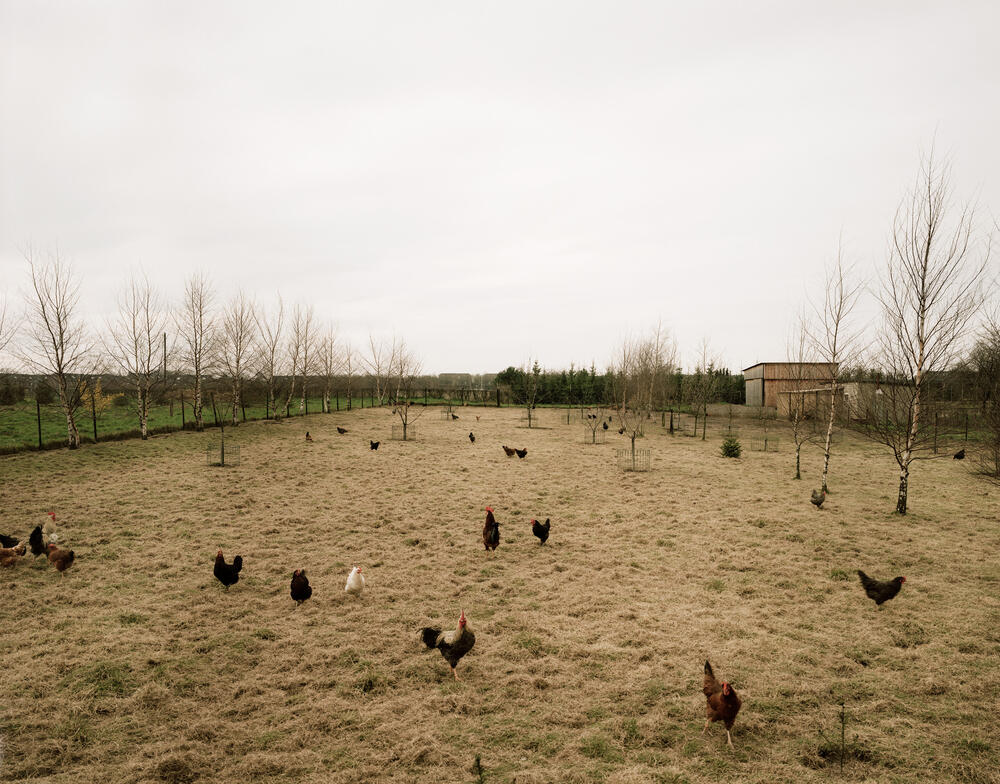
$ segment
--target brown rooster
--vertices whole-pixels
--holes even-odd
[[[460,659],[471,650],[475,643],[475,636],[473,632],[467,625],[466,617],[462,609],[456,630],[445,632],[436,627],[424,627],[421,632],[423,641],[428,649],[437,648],[449,664],[454,678],[458,680],[456,668]]]
[[[728,746],[733,749],[730,730],[741,707],[741,700],[729,683],[724,681],[720,683],[716,680],[710,663],[706,659],[704,669],[704,678],[703,691],[707,700],[706,714],[707,718],[703,731],[703,736],[711,723],[717,721],[723,721],[726,728]]]
[[[487,515],[483,530],[483,540],[485,548],[488,552],[496,549],[500,540],[499,526],[494,517],[492,506],[486,508]]]
[[[60,573],[63,577],[66,570],[70,568],[74,562],[75,555],[73,550],[60,549],[55,543],[49,543],[48,548],[48,560]]]

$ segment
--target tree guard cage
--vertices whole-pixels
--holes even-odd
[[[636,449],[626,448],[626,449],[616,449],[616,457],[619,469],[626,471],[649,471],[651,464],[651,449]]]

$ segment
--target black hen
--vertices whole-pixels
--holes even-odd
[[[891,580],[885,581],[876,580],[868,576],[862,571],[857,570],[858,575],[868,597],[876,602],[877,607],[895,597],[899,592],[902,585],[907,579],[902,576],[898,576]]]
[[[469,438],[470,442],[474,444],[475,442],[475,437],[473,433],[471,431],[469,434]]]
[[[39,525],[34,528],[29,536],[29,543],[32,554],[37,557],[38,555],[47,554],[47,549],[43,540],[42,527],[43,526]]]
[[[609,426],[607,422],[605,422],[602,424],[603,430],[607,431],[609,428]]]
[[[526,448],[524,449],[515,449],[515,452],[520,460],[527,456],[527,450]]]
[[[494,517],[492,507],[486,507],[487,516],[483,529],[483,540],[485,548],[488,552],[496,549],[500,541],[499,526]]]
[[[5,548],[13,548],[19,544],[20,540],[16,538],[0,534],[0,547]]]
[[[954,454],[953,459],[959,460],[963,460],[965,457],[965,449],[963,448]]]
[[[380,445],[380,441],[371,441],[370,439],[370,448],[373,452],[374,451],[378,449]]]
[[[548,540],[550,529],[550,521],[547,517],[544,524],[540,524],[536,519],[532,519],[532,533],[539,539],[541,544],[543,544]]]
[[[459,418],[457,415],[453,414],[451,414],[451,418],[454,422],[454,420],[458,420]]]
[[[312,587],[310,586],[304,570],[294,570],[291,580],[290,591],[291,598],[296,601],[297,607],[312,596]]]
[[[240,555],[235,556],[231,565],[225,562],[222,549],[217,552],[213,573],[215,577],[224,585],[226,590],[232,585],[238,582],[243,563],[243,559]]]
[[[338,425],[336,429],[338,433],[342,435],[347,433],[348,431],[344,428],[339,426]]]

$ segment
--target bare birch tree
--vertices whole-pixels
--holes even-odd
[[[16,326],[14,320],[8,317],[6,297],[0,300],[0,353],[11,343],[16,332]]]
[[[818,383],[812,370],[816,365],[809,336],[809,328],[805,314],[800,314],[794,327],[789,342],[787,354],[793,369],[791,376],[798,390],[802,390],[805,384],[810,381]],[[791,423],[793,442],[795,446],[795,480],[801,480],[801,451],[803,446],[818,439],[814,418],[821,412],[811,410],[807,405],[804,393],[793,390],[788,393],[789,405],[788,417]],[[828,441],[826,448],[830,446]]]
[[[650,418],[658,382],[662,375],[669,373],[667,358],[673,349],[669,348],[672,344],[666,331],[658,324],[647,339],[625,339],[616,360],[609,369],[612,397],[620,429],[631,441],[632,468],[636,469],[636,457],[635,440],[644,434],[645,421]]]
[[[316,363],[317,345],[317,338],[313,305],[302,307],[301,330],[302,359],[300,365],[300,375],[301,379],[299,408],[300,414],[305,412],[307,404],[308,381]]]
[[[353,403],[353,382],[358,370],[359,360],[356,351],[351,343],[347,342],[344,346],[341,360],[346,386],[345,392],[347,409],[351,411]]]
[[[850,320],[863,288],[862,283],[856,281],[853,268],[844,264],[842,246],[838,251],[835,262],[826,269],[823,304],[813,306],[815,316],[810,334],[810,342],[817,359],[829,366],[829,376],[822,380],[831,386],[829,407],[825,414],[824,460],[821,485],[823,493],[829,493],[828,481],[831,450],[837,410],[837,393],[841,376],[841,369],[855,363],[858,357],[860,331]]]
[[[289,381],[289,386],[284,400],[282,416],[287,417],[289,413],[292,397],[293,399],[302,354],[304,326],[304,311],[301,305],[297,304],[293,309],[291,323],[285,350]]]
[[[180,308],[175,313],[174,318],[180,339],[181,353],[180,360],[192,374],[194,379],[192,408],[196,430],[204,430],[204,403],[203,380],[215,351],[215,343],[217,336],[217,324],[213,306],[215,298],[214,290],[206,276],[199,272],[192,275],[185,281],[184,293]]]
[[[29,264],[32,287],[26,298],[25,339],[18,353],[19,359],[33,372],[41,376],[56,392],[67,422],[67,440],[70,450],[80,446],[80,436],[74,413],[80,402],[81,380],[90,374],[94,360],[92,341],[78,312],[79,285],[70,267],[55,252],[44,262],[37,261],[30,247],[24,254]]]
[[[719,358],[713,351],[707,338],[703,338],[696,358],[694,371],[686,380],[688,384],[688,395],[695,413],[694,435],[697,436],[699,412],[702,418],[702,440],[707,439],[707,406],[715,397],[718,385],[718,368]]]
[[[148,439],[148,420],[152,391],[160,374],[161,362],[167,359],[160,354],[161,339],[164,333],[169,316],[163,302],[144,274],[140,280],[131,275],[125,288],[118,296],[119,313],[115,321],[108,322],[104,346],[116,369],[133,387],[135,394],[135,402],[141,438]]]
[[[261,307],[255,308],[255,323],[257,330],[257,358],[258,371],[265,384],[267,397],[266,410],[270,417],[277,419],[276,380],[283,358],[284,307],[282,298],[279,293],[277,312],[268,313]]]
[[[341,364],[335,331],[331,325],[320,340],[318,349],[319,357],[319,363],[322,373],[323,384],[322,409],[323,413],[331,413],[330,403],[334,378],[340,372]]]
[[[390,374],[393,364],[396,341],[394,336],[392,344],[387,344],[384,339],[377,339],[369,334],[369,352],[361,357],[361,361],[371,382],[374,386],[374,393],[379,405],[383,404],[389,392],[390,386]]]
[[[887,264],[882,278],[879,297],[884,317],[878,340],[879,356],[888,382],[882,390],[881,405],[870,406],[865,423],[866,434],[891,448],[900,470],[896,512],[907,514],[909,471],[914,460],[933,456],[927,407],[935,403],[930,395],[929,377],[948,368],[962,348],[962,341],[983,302],[983,282],[989,258],[989,237],[980,242],[975,236],[975,211],[969,204],[953,209],[950,164],[936,162],[933,151],[921,161],[921,169],[914,186],[901,202],[894,219]]]
[[[223,314],[219,357],[221,365],[230,379],[232,403],[232,425],[239,425],[238,415],[242,404],[243,390],[246,378],[250,375],[252,354],[256,327],[254,303],[241,290],[228,304]]]
[[[394,338],[391,348],[391,360],[388,374],[389,394],[394,404],[394,411],[401,420],[403,441],[408,440],[408,429],[427,409],[423,407],[410,404],[414,385],[422,367],[422,363],[407,347],[404,338]]]

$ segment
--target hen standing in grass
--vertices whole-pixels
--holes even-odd
[[[293,573],[290,586],[290,594],[292,599],[296,601],[296,608],[312,596],[312,588],[309,584],[305,571],[296,569]]]
[[[501,445],[507,457],[514,457],[516,450],[508,447],[505,445]]]
[[[470,431],[469,435],[469,439],[472,444],[476,443],[475,442],[475,438],[474,433]]]
[[[813,490],[811,497],[811,503],[817,507],[817,508],[821,508],[825,500],[826,494],[825,490],[819,489],[821,490]]]
[[[877,606],[880,608],[881,604],[894,598],[899,592],[902,585],[907,579],[902,576],[897,576],[892,580],[882,581],[871,578],[862,571],[858,569],[857,573],[868,597],[875,601]]]
[[[0,566],[15,566],[19,559],[25,555],[26,549],[26,545],[22,543],[10,548],[0,548]]]
[[[345,584],[345,592],[351,595],[360,596],[363,592],[365,585],[365,580],[360,566],[355,566],[350,573]]]
[[[704,676],[703,691],[707,700],[706,712],[707,718],[703,731],[703,736],[711,723],[717,721],[723,721],[727,732],[727,744],[733,749],[730,730],[741,707],[741,700],[728,682],[717,682],[710,664],[706,659],[704,669]]]
[[[11,537],[6,535],[0,534],[0,548],[13,548],[17,546],[20,542],[19,538]]]
[[[463,656],[471,650],[475,643],[475,636],[473,632],[467,625],[467,619],[462,609],[457,628],[453,630],[445,632],[436,627],[424,627],[421,632],[423,641],[428,649],[437,648],[449,664],[454,678],[458,680],[456,668],[458,663]]]
[[[230,586],[238,582],[239,578],[239,574],[243,565],[243,559],[240,555],[235,556],[231,565],[226,563],[224,557],[223,552],[220,548],[217,553],[213,572],[215,577],[222,583],[227,591]]]
[[[380,445],[380,441],[371,441],[370,439],[370,451],[374,451],[378,449]]]
[[[523,449],[515,449],[515,452],[520,460],[527,456],[527,449],[525,448]]]
[[[345,428],[338,426],[337,425],[336,429],[338,433],[342,435],[347,433],[348,432]]]
[[[483,540],[485,548],[488,552],[496,549],[500,541],[499,526],[494,517],[492,507],[487,506],[486,509],[487,515],[483,530]]]
[[[540,540],[540,544],[545,544],[549,536],[550,528],[550,521],[547,517],[544,524],[540,524],[536,519],[531,519],[532,529],[532,533]]]
[[[70,568],[73,564],[75,559],[74,551],[59,548],[56,544],[50,542],[48,546],[48,560],[57,570],[63,577],[66,570]]]

